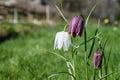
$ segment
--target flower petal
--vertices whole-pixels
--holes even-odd
[[[61,31],[63,32],[57,32],[55,39],[54,45],[54,49],[61,49],[63,46],[64,51],[67,51],[71,43],[70,34],[69,36],[68,32],[67,32]]]
[[[64,51],[67,51],[71,43],[71,41],[70,37],[68,33],[64,33],[64,44],[63,45]]]

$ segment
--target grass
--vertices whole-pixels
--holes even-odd
[[[13,39],[10,39],[10,40],[0,44],[0,80],[42,80],[46,79],[46,77],[53,73],[67,71],[66,63],[60,58],[53,54],[48,52],[49,51],[55,52],[62,55],[67,58],[69,59],[71,58],[71,54],[70,51],[66,52],[61,51],[63,50],[57,51],[59,50],[53,50],[54,43],[54,39],[56,32],[63,30],[63,25],[58,25],[58,27],[54,28],[45,27],[40,29],[33,33],[33,32],[28,33],[30,34],[25,34],[21,35],[17,38]],[[109,57],[108,56],[109,52],[112,46],[112,50],[109,63],[108,69],[108,73],[115,71],[120,70],[120,49],[119,51],[120,46],[119,44],[120,40],[119,35],[120,37],[120,28],[117,28],[117,30],[114,30],[113,27],[100,27],[99,30],[101,33],[100,37],[101,37],[103,43],[108,37],[108,41],[105,50],[105,56]],[[84,59],[84,46],[81,46],[78,52],[76,59],[76,66],[77,80],[85,80],[85,76]],[[88,38],[89,38],[94,35],[95,30],[97,25],[89,24],[89,26],[87,29],[87,34]],[[62,75],[59,75],[50,79],[51,80],[69,80],[69,76],[65,74],[60,74]],[[93,72],[93,66],[92,62],[93,60],[94,59],[90,58],[90,68],[87,70],[90,72],[88,72],[90,79],[91,80],[92,80]],[[109,76],[108,79],[109,80],[117,80],[117,78],[120,78],[120,73],[116,73],[114,74]],[[83,37],[77,37],[75,40],[74,44],[80,43],[83,42]],[[93,54],[96,50],[98,46],[97,41],[93,51],[92,55],[93,57]],[[91,42],[89,42],[88,45],[88,54],[89,50]]]

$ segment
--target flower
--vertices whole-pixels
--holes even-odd
[[[100,67],[102,58],[102,54],[100,52],[96,52],[94,55],[94,67],[96,68]]]
[[[61,31],[63,32],[57,32],[56,35],[54,45],[54,49],[59,49],[60,50],[63,46],[64,51],[67,51],[69,47],[71,44],[71,40],[69,35],[68,32],[67,32]]]
[[[75,37],[79,35],[80,36],[82,36],[83,31],[84,27],[84,21],[82,17],[76,16],[74,17],[73,17],[71,21],[69,26],[68,33],[73,35],[73,37]]]

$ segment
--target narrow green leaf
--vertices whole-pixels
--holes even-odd
[[[73,66],[70,62],[66,62],[66,63],[68,70],[68,71],[71,75],[73,71]]]
[[[65,17],[62,12],[57,5],[54,5],[55,7],[58,11],[66,23],[68,24],[68,21]]]
[[[93,11],[96,7],[97,4],[95,4],[92,8],[90,12],[87,17],[85,25],[86,27],[88,23],[88,21]]]
[[[94,69],[93,80],[95,80],[96,76],[96,69]]]
[[[102,58],[103,56],[105,67],[106,65],[106,57],[104,52],[106,45],[108,41],[108,39],[106,39],[106,41],[104,43],[103,48],[101,43],[100,42],[100,47],[102,47]]]
[[[72,74],[73,70],[73,66],[69,60],[59,54],[53,52],[49,52],[47,53],[51,53],[59,57],[64,60],[65,60],[68,70],[69,74]],[[57,75],[59,74],[54,74],[49,77],[52,77]],[[73,76],[70,77],[73,78]]]
[[[113,72],[112,72],[100,78],[99,80],[101,80],[115,73],[116,73],[120,72],[120,70],[117,71]]]
[[[107,67],[110,59],[111,52],[112,50],[112,48],[111,46],[110,51],[108,56],[107,65]]]
[[[94,37],[97,37],[95,36],[90,38],[85,42],[87,43],[94,39]],[[84,42],[80,43],[76,48],[78,48],[86,43]]]
[[[61,74],[66,74],[73,77],[74,79],[75,80],[77,79],[74,77],[75,76],[67,72],[57,72],[55,73],[54,73],[49,76],[48,75],[48,79],[49,79],[53,77],[57,76]]]
[[[88,55],[88,59],[89,59],[93,50],[93,49],[95,42],[96,37],[94,37],[91,47]],[[98,32],[98,29],[96,29],[95,34],[94,36],[96,36]]]
[[[94,37],[90,50],[88,56],[88,61],[92,53],[94,46],[96,37]],[[98,23],[97,28],[94,34],[94,36],[98,36],[98,28],[100,24],[100,20],[98,20]]]
[[[104,60],[104,64],[105,66],[104,67],[105,71],[105,75],[109,74],[108,73],[108,70],[106,61],[106,57],[104,52],[108,39],[106,39],[106,41],[104,43],[103,48],[101,43],[99,38],[99,43],[100,47],[102,50],[102,59]],[[105,80],[107,80],[107,77],[105,77]],[[102,66],[102,65],[101,64],[101,66]]]
[[[66,61],[69,60],[59,54],[56,54],[58,53],[48,51],[48,53],[51,53],[57,56]]]

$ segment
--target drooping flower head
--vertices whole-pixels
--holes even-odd
[[[80,36],[82,36],[83,31],[84,27],[84,21],[82,17],[76,16],[72,18],[70,22],[68,33],[71,34],[72,34],[73,37]]]
[[[54,49],[61,49],[63,46],[64,51],[67,51],[71,43],[71,40],[69,35],[68,32],[67,32],[61,31],[63,32],[57,32],[56,35],[54,45]]]
[[[100,67],[102,58],[102,54],[100,52],[96,52],[94,55],[94,60],[93,58],[94,64],[95,69],[96,68]]]

